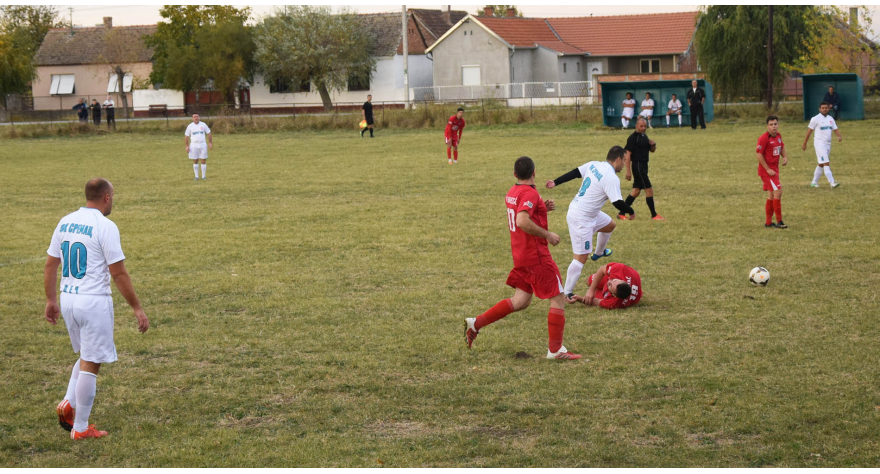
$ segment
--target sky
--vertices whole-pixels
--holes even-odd
[[[101,24],[103,16],[112,16],[114,26],[154,24],[162,20],[159,11],[161,4],[153,5],[121,5],[117,4],[102,5],[57,5],[56,7],[66,21],[70,16],[69,8],[73,8],[73,24],[80,26],[93,26]],[[530,17],[552,17],[606,15],[617,15],[690,11],[696,11],[700,6],[683,4],[649,5],[635,5],[620,1],[611,4],[585,5],[516,5],[523,14]],[[402,5],[380,5],[357,4],[349,6],[360,13],[397,12],[401,10]],[[255,17],[271,14],[276,6],[251,4]],[[880,6],[869,6],[875,31],[880,31]],[[452,10],[463,10],[474,14],[484,3],[467,5],[452,5]],[[446,5],[413,4],[408,7],[440,9]],[[869,35],[876,41],[878,34]],[[337,9],[343,5],[334,5]],[[845,8],[850,5],[839,5]]]

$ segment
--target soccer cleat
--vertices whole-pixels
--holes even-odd
[[[787,229],[788,227],[784,222],[780,221],[776,223],[776,227],[780,229]]]
[[[831,184],[831,187],[834,188],[839,187],[840,185],[840,183],[838,182],[833,183],[835,184]]]
[[[195,176],[194,181],[198,181],[199,179],[200,178],[196,177]]]
[[[563,345],[557,353],[551,353],[548,348],[547,359],[556,360],[575,360],[583,358],[581,355],[570,353]]]
[[[477,318],[465,318],[465,338],[468,349],[472,348],[473,343],[479,333],[479,331],[475,329],[474,325]]]
[[[817,183],[814,182],[810,184],[810,187],[817,188],[819,187],[818,183]]]
[[[203,177],[200,179],[205,180],[206,180],[206,177]]]
[[[653,217],[652,220],[662,221],[666,220],[665,218],[659,215],[657,215]]]
[[[74,440],[92,438],[100,438],[107,435],[109,432],[97,430],[94,424],[92,424],[83,432],[78,432],[74,430],[71,430],[71,439]]]
[[[765,228],[775,228],[776,226],[776,224],[771,222],[770,224],[765,224]]]
[[[617,217],[620,220],[628,220],[629,218],[624,214],[618,214]]]
[[[448,162],[449,165],[452,165],[452,161],[451,158]]]
[[[453,163],[456,164],[458,163],[458,160],[453,160]]]
[[[606,248],[603,254],[602,255],[594,254],[590,256],[591,260],[596,261],[601,258],[609,256],[613,253],[611,249]]]
[[[72,431],[75,415],[75,410],[69,403],[67,399],[65,399],[57,405],[56,410],[58,417],[60,426],[67,431]]]

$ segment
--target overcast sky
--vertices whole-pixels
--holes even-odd
[[[105,5],[60,5],[56,7],[66,21],[70,15],[69,7],[73,7],[73,24],[81,26],[93,26],[102,23],[102,16],[113,16],[113,24],[118,26],[133,25],[154,24],[162,20],[158,12],[162,4],[143,6],[129,6],[114,4]],[[618,1],[612,4],[588,5],[518,5],[519,10],[527,17],[549,17],[632,14],[689,11],[696,11],[699,5],[673,4],[643,6],[645,5],[631,5]],[[361,13],[400,12],[401,5],[356,5],[350,5],[356,11]],[[251,4],[254,14],[258,17],[271,13],[275,7],[271,5],[261,5]],[[468,5],[452,5],[452,9],[473,13],[480,9],[484,3]],[[870,5],[874,25],[880,25],[880,8]],[[408,7],[445,9],[445,5],[426,5],[412,4]],[[341,8],[340,4],[333,8]]]

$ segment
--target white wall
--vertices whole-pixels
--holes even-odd
[[[558,70],[560,82],[569,82],[584,81],[587,76],[585,72],[585,57],[575,56],[564,56],[559,58]],[[580,69],[578,72],[578,62],[580,65]],[[566,66],[562,67],[564,63]]]
[[[150,105],[166,105],[169,110],[176,109],[184,109],[184,95],[182,91],[167,89],[161,89],[159,90],[133,90],[133,106],[138,110],[147,110]],[[118,102],[116,105],[119,106]]]
[[[532,70],[532,81],[537,82],[558,82],[559,80],[561,66],[558,61],[559,55],[555,52],[538,46],[534,51],[533,55]]]
[[[532,72],[532,63],[533,49],[517,49],[510,59],[512,71],[511,83],[517,83],[532,82],[533,73]]]

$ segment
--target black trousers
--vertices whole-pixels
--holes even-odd
[[[696,129],[697,124],[697,120],[699,117],[699,122],[702,130],[706,128],[704,115],[703,108],[702,104],[691,105],[691,125],[692,129]]]

